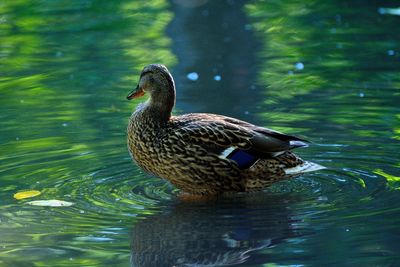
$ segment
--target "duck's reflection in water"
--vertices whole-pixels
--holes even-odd
[[[246,262],[254,264],[268,262],[268,254],[255,253],[256,251],[266,249],[277,244],[286,238],[298,236],[293,226],[296,222],[292,217],[288,208],[296,200],[283,196],[268,196],[265,192],[251,195],[238,195],[205,202],[195,203],[182,202],[174,203],[171,208],[160,214],[152,215],[135,224],[132,233],[132,255],[131,260],[132,266],[142,267],[185,266],[223,266],[234,265]]]

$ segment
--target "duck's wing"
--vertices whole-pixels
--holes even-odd
[[[240,120],[220,115],[198,113],[173,117],[172,120],[177,126],[174,130],[176,135],[185,140],[189,140],[207,148],[213,148],[213,151],[223,152],[228,149],[232,150],[237,148],[261,156],[273,156],[298,147],[307,146],[306,141],[302,139],[248,123]]]

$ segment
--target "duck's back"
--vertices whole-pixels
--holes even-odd
[[[288,150],[276,155],[268,155],[260,158],[260,155],[252,156],[254,162],[244,168],[240,158],[232,156],[233,152],[242,151],[248,155],[250,150],[244,150],[248,145],[244,140],[251,140],[251,135],[245,132],[229,132],[216,122],[208,122],[215,119],[212,114],[190,114],[182,116],[173,117],[166,123],[158,123],[148,119],[140,118],[140,114],[133,114],[128,127],[128,141],[130,152],[137,163],[145,170],[155,175],[168,180],[178,187],[188,192],[197,194],[212,193],[219,193],[229,191],[251,191],[258,190],[279,180],[286,179],[300,174],[302,167],[297,171],[287,172],[286,170],[301,166],[307,163]],[[233,145],[242,146],[242,150]],[[234,140],[239,143],[233,144]]]

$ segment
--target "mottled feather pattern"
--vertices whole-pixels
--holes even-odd
[[[187,132],[177,131],[175,127],[170,124],[166,127],[162,127],[154,122],[144,119],[140,118],[133,118],[128,127],[128,146],[136,162],[146,171],[168,180],[177,186],[191,193],[219,193],[222,189],[232,191],[244,191],[240,178],[239,169],[228,160],[219,158],[216,154],[209,153],[199,145],[192,143],[188,143]],[[231,180],[224,179],[225,174],[235,178]],[[215,189],[210,190],[210,186]],[[155,128],[159,130],[154,131]]]
[[[211,141],[222,148],[233,146],[245,149],[250,147],[252,135],[239,127],[235,128],[224,123],[213,123],[203,119],[199,121],[193,120],[191,115],[172,117],[168,124],[162,125],[146,117],[142,118],[141,114],[134,114],[128,127],[128,144],[135,161],[146,171],[170,181],[178,187],[194,194],[217,193],[229,191],[251,191],[258,190],[279,180],[293,177],[285,175],[284,168],[291,167],[304,162],[289,151],[275,158],[267,159],[261,159],[250,169],[241,171],[235,162],[228,159],[220,158],[218,154],[211,153],[201,146]],[[259,178],[254,179],[255,175]]]
[[[223,120],[217,121],[215,117],[211,114],[205,114],[200,113],[196,114],[189,114],[170,118],[173,124],[174,121],[179,121],[178,126],[176,129],[178,135],[180,135],[186,140],[190,140],[201,143],[213,143],[221,147],[226,147],[233,146],[245,149],[250,149],[251,145],[251,138],[254,136],[248,130],[241,126],[224,122]],[[197,117],[197,121],[193,119]]]

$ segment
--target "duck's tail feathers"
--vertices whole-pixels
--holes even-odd
[[[291,149],[302,147],[308,147],[308,143],[307,143],[304,141],[295,140],[291,140],[290,143]]]
[[[283,169],[287,175],[293,175],[300,174],[308,172],[311,172],[319,170],[325,169],[327,168],[323,166],[313,162],[305,161],[304,163],[295,167]]]

